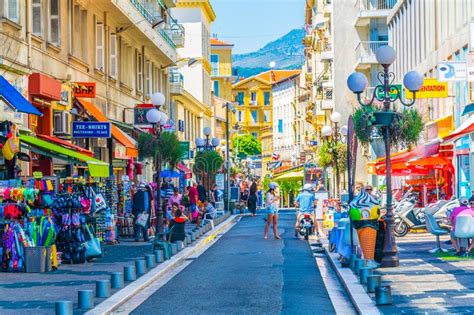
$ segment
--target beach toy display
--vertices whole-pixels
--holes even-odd
[[[366,192],[364,189],[351,201],[350,206],[350,211],[349,213],[350,217],[353,221],[354,227],[357,231],[361,248],[365,259],[370,260],[374,260],[376,239],[378,227],[377,222],[380,216],[380,211],[379,200]]]

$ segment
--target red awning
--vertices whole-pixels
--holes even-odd
[[[88,150],[69,142],[59,138],[51,136],[46,135],[36,134],[37,138],[47,141],[52,142],[58,145],[65,147],[69,149],[72,149],[80,153],[91,157],[95,156],[93,152]]]
[[[474,132],[474,115],[470,117],[459,127],[448,135],[448,136],[443,139],[444,142],[450,142],[455,141],[464,136],[469,134],[470,133]]]
[[[392,155],[391,160],[392,164],[398,163],[407,162],[414,159],[418,159],[432,156],[438,154],[440,147],[440,140],[435,140],[425,144],[421,144],[417,146],[414,150]],[[376,167],[385,167],[385,157],[376,162]]]
[[[188,179],[192,177],[192,170],[185,166],[184,164],[180,163],[177,166],[178,170],[184,173],[185,175],[185,179]]]

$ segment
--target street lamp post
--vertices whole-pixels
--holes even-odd
[[[231,103],[227,102],[222,106],[226,108],[226,131],[225,138],[226,136],[225,158],[226,156],[225,165],[225,170],[224,195],[225,209],[228,210],[230,209],[230,195],[229,191],[230,171],[230,155],[229,151],[230,147],[229,138],[229,113],[231,110],[234,114],[236,110],[233,107]]]
[[[203,132],[206,138],[204,139],[200,138],[196,138],[196,142],[195,140],[197,150],[202,152],[205,151],[213,151],[219,146],[220,142],[219,138],[214,138],[210,139],[210,136],[212,132],[211,128],[207,127],[203,128]],[[208,166],[206,170],[207,187],[207,191],[209,194],[210,188],[210,182],[209,165],[206,166]],[[206,161],[207,164],[211,161]],[[207,196],[207,197],[209,201],[209,196]]]
[[[333,112],[330,118],[333,123],[333,127],[329,126],[323,126],[321,130],[321,134],[324,140],[328,145],[329,150],[333,157],[334,165],[336,174],[335,195],[336,199],[340,197],[340,177],[339,162],[338,146],[339,142],[344,142],[345,136],[347,136],[347,126],[343,126],[339,129],[339,124],[342,118],[341,114],[337,112]]]
[[[389,71],[390,66],[396,58],[396,51],[390,46],[383,46],[376,50],[376,58],[379,64],[383,67],[383,71],[378,73],[377,79],[380,83],[374,90],[371,100],[366,103],[361,98],[362,92],[366,89],[368,81],[364,74],[357,72],[352,73],[348,78],[347,83],[349,89],[356,94],[359,104],[363,106],[372,105],[375,99],[383,103],[383,112],[390,114],[394,114],[391,110],[391,104],[398,100],[405,106],[410,106],[414,105],[416,98],[416,93],[423,85],[423,77],[415,71],[411,71],[405,74],[403,81],[405,87],[413,93],[413,99],[408,102],[404,101],[402,97],[402,92],[398,86],[392,84],[395,78],[394,73]],[[390,144],[390,124],[385,129],[384,137],[385,149],[386,171],[386,196],[387,201],[385,218],[386,224],[386,229],[383,253],[383,258],[381,264],[382,267],[395,267],[399,266],[398,252],[394,234],[394,218],[392,206],[391,175]]]
[[[165,104],[165,96],[161,93],[158,92],[151,95],[151,100],[154,108],[148,111],[146,115],[147,121],[152,124],[156,137],[156,141],[161,142],[161,136],[162,126],[164,126],[168,119],[167,115],[159,108]],[[157,223],[156,232],[162,239],[164,236],[164,229],[163,212],[161,204],[161,182],[162,158],[161,154],[157,153],[155,160],[155,167],[157,172],[156,179],[157,189],[156,206]]]

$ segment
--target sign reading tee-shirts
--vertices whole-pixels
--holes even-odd
[[[448,98],[448,82],[440,82],[433,78],[425,78],[424,83],[422,87],[416,94],[416,99],[437,98]],[[405,89],[405,97],[408,99],[413,99],[413,93],[407,89]]]
[[[72,131],[73,138],[111,138],[111,126],[110,122],[84,122],[74,121]]]

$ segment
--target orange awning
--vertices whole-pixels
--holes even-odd
[[[138,157],[138,150],[136,147],[120,129],[113,124],[111,124],[111,130],[113,138],[119,142],[126,147],[126,153],[128,157],[133,158]],[[110,122],[107,118],[102,112],[102,111],[93,104],[83,99],[76,98],[79,102],[86,110],[90,115],[94,117],[97,121],[102,122]]]

